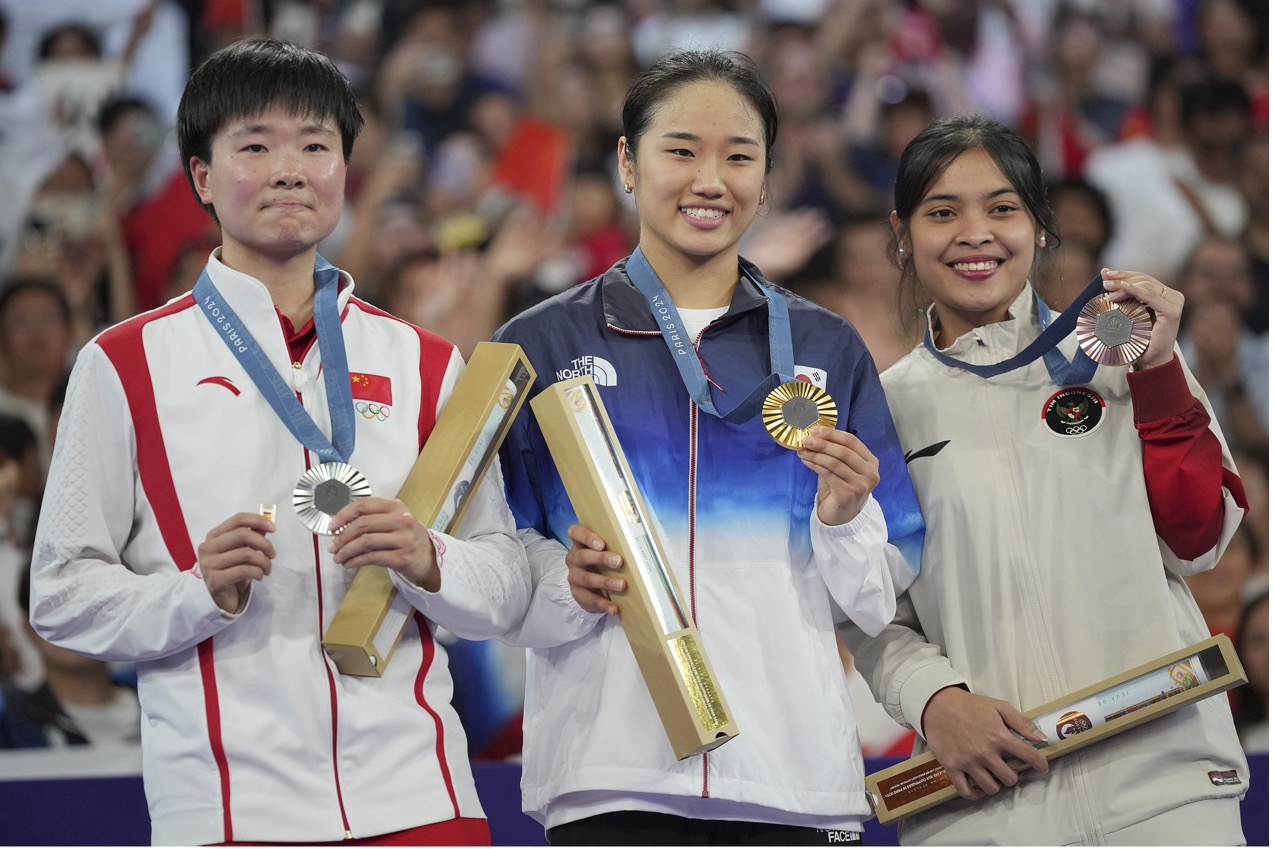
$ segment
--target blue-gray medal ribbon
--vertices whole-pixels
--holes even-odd
[[[1102,277],[1098,274],[1073,302],[1054,320],[1051,312],[1037,292],[1036,301],[1041,323],[1041,333],[1019,353],[1001,362],[987,365],[976,365],[964,362],[938,350],[933,341],[931,331],[926,327],[923,343],[931,355],[945,365],[963,370],[985,380],[1020,368],[1042,358],[1054,383],[1063,387],[1087,384],[1092,380],[1098,364],[1082,345],[1071,361],[1058,349],[1059,342],[1074,332],[1081,312],[1088,303],[1104,293]]]
[[[784,403],[778,396],[793,396],[793,386],[807,387],[822,397],[815,405],[823,410],[822,398],[831,399],[822,389],[795,380],[794,354],[786,301],[774,288],[761,283],[745,267],[741,270],[766,296],[768,307],[768,337],[771,374],[765,378],[731,411],[723,413],[718,410],[711,396],[709,383],[690,336],[669,293],[639,246],[627,260],[626,269],[634,285],[644,297],[692,400],[703,412],[736,425],[764,414],[765,407]],[[831,425],[835,424],[835,407],[833,403]]]
[[[353,499],[370,495],[370,484],[348,462],[355,445],[355,417],[349,371],[340,321],[338,301],[339,271],[319,255],[315,262],[314,320],[332,426],[331,440],[324,434],[298,400],[244,324],[218,290],[205,268],[192,292],[204,315],[293,437],[323,460],[321,464],[305,472],[293,490],[293,503],[301,522],[315,534],[331,534],[331,518]]]

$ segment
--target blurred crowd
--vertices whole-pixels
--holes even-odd
[[[884,248],[895,166],[906,143],[933,118],[980,111],[1015,127],[1031,142],[1045,171],[1061,230],[1062,248],[1035,283],[1053,306],[1064,306],[1103,266],[1148,272],[1186,295],[1181,347],[1226,435],[1253,508],[1218,569],[1189,580],[1212,631],[1236,637],[1258,692],[1235,702],[1250,747],[1267,748],[1268,606],[1268,6],[1261,0],[40,0],[0,0],[0,251],[0,676],[12,701],[49,688],[65,702],[90,678],[89,699],[108,699],[128,672],[61,659],[28,630],[18,596],[68,370],[78,348],[100,329],[190,290],[219,235],[186,183],[176,151],[174,117],[189,70],[216,49],[248,34],[267,33],[321,50],[353,81],[367,125],[352,151],[344,219],[319,251],[355,277],[358,295],[471,351],[513,313],[604,270],[636,245],[635,213],[615,174],[620,102],[634,74],[669,49],[706,45],[746,52],[762,66],[779,100],[781,123],[763,212],[741,249],[769,277],[850,319],[883,371],[916,343],[899,316],[898,275]],[[135,701],[120,719],[135,722]],[[499,721],[481,736],[500,737]]]

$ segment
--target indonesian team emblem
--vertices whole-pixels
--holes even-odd
[[[1068,387],[1059,391],[1049,398],[1042,409],[1041,417],[1049,429],[1057,435],[1068,438],[1087,435],[1097,429],[1104,417],[1105,405],[1104,399],[1095,391],[1086,387]]]

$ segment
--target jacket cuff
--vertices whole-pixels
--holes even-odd
[[[1197,402],[1189,387],[1179,358],[1175,353],[1172,360],[1154,368],[1137,371],[1129,371],[1127,375],[1135,423],[1140,424],[1183,415]]]
[[[830,539],[843,539],[855,537],[859,532],[874,525],[884,526],[885,521],[882,509],[873,496],[869,495],[861,510],[854,518],[840,525],[825,525],[818,516],[818,506],[816,502],[812,514],[814,526],[822,530]]]
[[[923,738],[922,723],[923,713],[933,695],[940,690],[950,686],[962,686],[967,689],[967,681],[961,676],[946,662],[928,664],[909,676],[900,689],[900,707],[908,725]]]

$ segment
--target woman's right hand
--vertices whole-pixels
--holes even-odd
[[[574,600],[585,610],[591,613],[603,612],[609,615],[617,615],[620,608],[609,598],[609,591],[624,591],[627,582],[621,578],[601,574],[602,567],[613,570],[622,568],[622,560],[618,554],[607,550],[605,542],[601,537],[582,525],[574,524],[568,530],[568,535],[574,544],[564,559],[568,567],[568,580]]]
[[[971,800],[998,793],[1002,786],[1015,786],[1019,774],[1007,760],[1013,758],[1042,773],[1048,772],[1048,761],[1041,752],[1022,738],[1042,742],[1046,740],[1030,719],[1007,702],[972,693],[957,685],[936,692],[925,707],[922,718],[922,734],[939,763],[946,769],[960,796]]]

